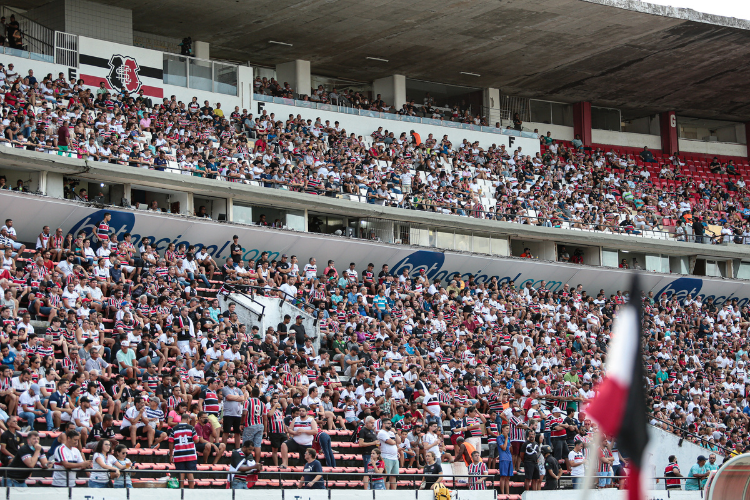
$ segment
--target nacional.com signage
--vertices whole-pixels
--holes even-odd
[[[127,232],[137,247],[143,238],[148,237],[152,245],[162,254],[170,243],[192,245],[205,249],[221,265],[230,255],[229,248],[234,234],[238,234],[244,260],[257,260],[263,252],[268,252],[270,260],[279,259],[282,254],[296,255],[302,266],[313,256],[321,264],[333,259],[337,269],[344,270],[353,260],[358,270],[363,269],[372,262],[378,271],[386,263],[393,274],[401,274],[405,269],[410,276],[417,276],[423,269],[429,280],[440,279],[444,282],[456,273],[467,279],[471,273],[479,284],[495,278],[502,283],[513,281],[518,288],[530,282],[537,287],[543,279],[552,291],[560,289],[567,283],[572,287],[582,284],[584,289],[595,296],[602,289],[607,295],[629,288],[630,272],[618,269],[589,267],[562,263],[435,251],[402,245],[391,245],[349,238],[249,226],[142,211],[116,210],[101,210],[67,201],[4,192],[0,197],[0,210],[12,219],[22,241],[34,242],[44,225],[75,235],[82,231],[90,237],[106,213],[113,215],[109,225],[121,241]],[[750,282],[643,273],[644,288],[658,297],[662,294],[679,299],[689,296],[712,297],[718,305],[737,297],[741,306],[750,302]]]

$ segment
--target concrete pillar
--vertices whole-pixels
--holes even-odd
[[[276,65],[276,80],[283,86],[287,81],[291,86],[297,95],[310,95],[311,91],[311,77],[310,62],[303,60],[297,60]]]
[[[193,41],[192,48],[193,48],[194,56],[197,58],[209,60],[210,58],[210,45],[208,42],[198,41]]]
[[[591,102],[578,102],[573,105],[574,119],[574,136],[579,135],[584,146],[590,146],[592,142]]]
[[[238,66],[238,90],[242,108],[252,112],[253,96],[253,66]]]
[[[406,102],[406,87],[404,75],[393,75],[388,77],[379,79],[373,82],[373,101],[380,93],[382,101],[392,106],[397,110],[401,108]]]
[[[233,202],[233,198],[230,197],[226,199],[226,220],[229,221],[234,221],[233,207],[234,203]]]
[[[660,133],[661,137],[662,153],[665,154],[671,155],[679,152],[678,135],[676,115],[674,111],[668,111],[660,114]]]
[[[44,193],[48,196],[55,198],[64,198],[64,189],[63,174],[55,172],[47,172]]]
[[[493,88],[483,88],[483,99],[484,113],[487,117],[489,125],[493,128],[498,123],[501,125],[500,103],[500,93],[499,89]]]

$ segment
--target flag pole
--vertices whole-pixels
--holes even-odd
[[[595,471],[597,467],[598,458],[597,460],[599,450],[603,441],[603,437],[601,431],[597,429],[593,434],[592,438],[587,445],[588,451],[588,455],[585,466],[585,473],[583,481],[583,485],[580,498],[582,500],[587,500],[595,484],[595,480],[598,476]]]

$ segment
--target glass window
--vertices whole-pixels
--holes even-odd
[[[187,87],[187,58],[186,58],[164,53],[163,58],[163,80],[164,84],[173,85],[183,87]]]
[[[490,237],[485,237],[473,235],[473,252],[488,254],[490,254]]]
[[[213,91],[213,81],[212,68],[213,64],[209,61],[198,60],[194,59],[189,59],[189,88],[211,92]]]
[[[238,66],[220,63],[214,63],[214,92],[228,95],[237,96],[237,67]]]
[[[252,215],[253,210],[251,206],[243,205],[239,204],[235,202],[233,208],[233,221],[239,223],[250,224],[253,222]]]
[[[450,232],[451,233],[445,232],[437,231],[436,246],[439,248],[450,249],[454,249],[454,233]]]
[[[472,251],[472,238],[470,234],[466,234],[456,233],[455,236],[455,250],[462,251]]]

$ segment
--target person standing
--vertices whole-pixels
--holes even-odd
[[[194,488],[194,476],[193,471],[197,471],[197,454],[195,444],[197,436],[195,428],[189,424],[190,420],[190,414],[186,412],[181,417],[180,423],[175,426],[170,430],[169,441],[169,461],[175,464],[175,470],[180,473],[181,484],[187,475],[189,488]]]
[[[671,454],[668,459],[669,461],[668,465],[665,468],[664,475],[666,479],[665,481],[667,490],[682,490],[681,481],[682,480],[678,479],[683,477],[680,471],[676,456]]]
[[[559,466],[559,462],[553,457],[553,450],[550,446],[546,445],[542,447],[542,453],[544,457],[545,477],[545,482],[542,490],[558,490],[559,480],[562,475]]]
[[[377,435],[374,430],[375,424],[375,419],[371,416],[366,416],[364,425],[359,432],[358,444],[362,453],[364,472],[368,472],[368,465],[371,459],[371,452],[379,445],[379,441]],[[368,477],[363,477],[364,489],[368,489],[369,481]]]
[[[392,429],[392,424],[391,420],[385,420],[382,427],[377,435],[378,440],[380,444],[380,449],[385,465],[385,472],[389,475],[388,480],[388,489],[395,490],[397,485],[397,476],[399,472],[398,447],[402,439]]]
[[[274,435],[283,433],[283,416],[280,427],[277,416],[275,422],[268,421],[268,408],[260,399],[260,388],[257,386],[253,386],[250,397],[244,404],[244,427],[242,436],[243,442],[249,441],[252,442],[255,455],[255,461],[260,463],[260,457],[262,440],[265,428],[269,427],[269,438],[271,438],[271,444],[276,452],[281,445],[279,437]],[[278,403],[278,396],[275,395],[273,401],[274,406],[270,413],[275,414]],[[274,462],[277,463],[277,456],[274,452]]]
[[[243,405],[248,399],[248,395],[236,385],[236,376],[230,375],[227,380],[227,385],[222,388],[221,392],[224,403],[223,414],[223,430],[222,441],[228,447],[228,438],[230,433],[234,439],[235,446],[240,443],[241,431],[241,420],[243,412]]]
[[[580,439],[575,441],[574,449],[568,453],[568,461],[570,470],[570,474],[572,479],[574,488],[578,489],[582,488],[585,470],[585,456],[583,450],[584,443]]]
[[[486,480],[488,471],[486,466],[482,460],[479,451],[475,451],[471,453],[472,462],[467,469],[470,477],[470,490],[486,490]]]
[[[54,452],[51,460],[54,464],[55,471],[53,475],[52,487],[75,487],[76,483],[77,469],[88,469],[92,467],[92,462],[84,460],[79,449],[80,438],[80,434],[74,430],[68,430],[66,433],[65,443],[59,446]]]
[[[317,454],[313,448],[306,448],[304,456],[306,463],[303,469],[303,475],[300,479],[298,486],[300,488],[304,487],[314,489],[325,489],[325,486],[322,474],[323,471],[321,463],[316,458]]]
[[[232,451],[230,469],[229,482],[231,489],[248,489],[254,485],[257,480],[257,474],[262,471],[262,464],[255,462],[255,447],[252,441],[247,440],[242,443],[241,449]]]
[[[381,452],[378,448],[374,448],[371,453],[370,460],[367,467],[370,475],[370,485],[372,490],[386,490],[384,475],[386,466],[382,458]]]
[[[706,465],[707,460],[705,456],[699,455],[697,458],[697,463],[692,466],[689,472],[687,480],[685,484],[685,490],[690,491],[697,491],[701,489],[710,472]]]
[[[510,479],[513,475],[513,458],[511,453],[510,434],[510,424],[502,424],[500,434],[497,438],[498,464],[499,488],[499,494],[509,495],[509,485]]]
[[[524,444],[524,453],[525,490],[532,490],[540,478],[540,472],[537,464],[540,453],[540,448],[536,436],[536,432],[530,429],[527,433],[527,438]]]

